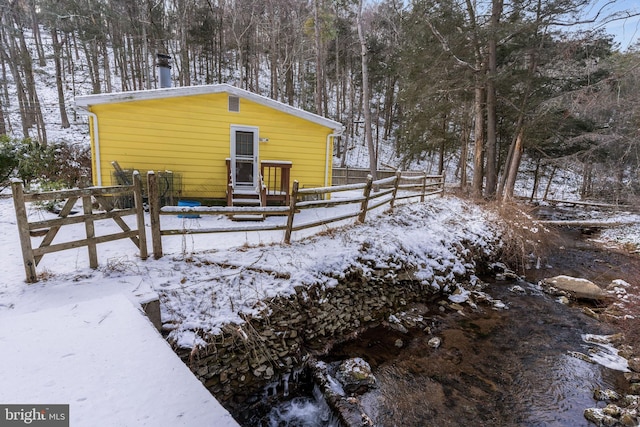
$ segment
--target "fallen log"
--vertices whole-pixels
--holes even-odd
[[[535,222],[541,225],[550,226],[580,227],[589,228],[600,228],[617,227],[627,225],[631,225],[638,222],[633,220],[619,221],[595,220],[536,220]]]
[[[620,204],[614,204],[594,201],[572,200],[548,199],[538,200],[537,198],[536,201],[543,201],[547,203],[554,204],[564,204],[576,206],[596,207],[603,208],[618,210],[632,210],[636,207],[630,205]]]

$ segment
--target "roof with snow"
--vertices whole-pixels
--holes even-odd
[[[79,107],[88,110],[91,106],[98,105],[140,101],[178,97],[225,93],[243,98],[268,107],[332,129],[337,133],[342,133],[343,127],[341,123],[258,94],[226,84],[175,87],[155,89],[80,96],[75,98],[75,104]]]

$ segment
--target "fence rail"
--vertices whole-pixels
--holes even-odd
[[[338,186],[361,183],[365,183],[370,173],[370,169],[366,168],[334,167],[332,169],[332,184]],[[396,170],[388,169],[378,169],[376,172],[378,179],[383,179],[395,176],[397,172]],[[421,171],[402,171],[403,177],[413,177],[411,176],[421,177],[425,176],[427,172]]]
[[[227,232],[274,231],[284,231],[284,241],[289,244],[293,232],[354,218],[361,223],[365,221],[367,213],[388,203],[391,209],[398,200],[418,197],[424,202],[426,196],[444,192],[445,177],[441,175],[404,175],[400,172],[375,181],[369,176],[365,182],[338,186],[314,188],[299,188],[299,183],[294,181],[289,206],[269,207],[242,207],[160,206],[159,186],[154,172],[148,172],[147,179],[149,213],[153,253],[156,259],[163,257],[162,236]],[[138,247],[141,260],[148,257],[141,178],[135,170],[132,185],[127,185],[32,193],[25,192],[22,184],[19,180],[12,181],[12,191],[27,283],[38,281],[36,268],[43,256],[50,253],[86,246],[88,251],[90,268],[98,268],[97,244],[128,238]],[[272,224],[254,222],[236,226],[195,229],[162,229],[160,219],[161,215],[235,215],[286,216],[286,223]],[[26,205],[30,202],[44,202],[53,200],[66,200],[57,218],[29,222]],[[306,209],[344,205],[353,204],[358,207],[356,212],[342,213],[316,221],[296,223],[296,214]],[[59,243],[53,243],[61,227],[85,223],[85,238]],[[96,222],[109,219],[114,221],[123,231],[105,235],[96,235]],[[136,229],[130,229],[123,217],[136,216]],[[82,214],[72,212],[77,200],[82,200]],[[332,193],[361,192],[360,194],[331,198]],[[33,237],[43,237],[38,247],[33,248]],[[93,204],[98,201],[98,208]]]
[[[389,177],[374,181],[368,176],[366,182],[339,186],[312,188],[299,188],[299,183],[294,181],[289,206],[275,207],[161,207],[157,193],[157,184],[154,172],[148,172],[149,206],[153,252],[156,259],[163,257],[162,236],[246,231],[275,231],[284,230],[284,242],[288,244],[294,231],[298,231],[352,218],[356,218],[357,222],[364,222],[368,211],[389,204],[392,209],[397,200],[419,197],[422,203],[427,195],[443,194],[445,177],[441,175],[404,175],[398,171]],[[160,218],[165,215],[182,215],[186,217],[204,215],[224,215],[232,217],[238,215],[287,216],[286,224],[273,224],[253,223],[230,227],[226,226],[210,228],[186,229],[162,229]],[[323,207],[331,207],[356,203],[359,207],[356,213],[344,213],[315,221],[296,224],[295,219],[297,213],[304,209]],[[328,198],[331,194],[348,192],[362,191],[362,194],[344,198]]]
[[[25,272],[27,282],[32,283],[37,281],[37,266],[45,254],[86,246],[88,251],[90,268],[98,268],[97,244],[128,238],[139,248],[141,259],[147,259],[147,246],[145,229],[141,179],[138,173],[133,173],[133,185],[102,187],[34,193],[25,192],[21,181],[15,179],[11,184]],[[66,200],[57,218],[29,222],[25,203]],[[62,226],[85,223],[85,238],[54,244],[54,240]],[[122,232],[96,236],[96,221],[111,219],[121,228]],[[116,208],[118,199],[124,199],[133,195],[133,206],[129,208]],[[136,229],[131,229],[122,218],[131,215],[136,215]],[[72,211],[79,198],[82,202],[83,214],[77,215]],[[38,247],[34,249],[32,237],[44,236]],[[93,199],[97,200],[104,211],[94,212]]]

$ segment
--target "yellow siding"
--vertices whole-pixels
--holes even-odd
[[[115,160],[125,169],[137,169],[144,175],[149,170],[169,170],[182,175],[183,197],[206,198],[224,198],[226,188],[226,158],[230,157],[230,125],[258,127],[260,138],[268,138],[268,142],[259,142],[259,160],[291,161],[293,165],[291,175],[303,187],[324,186],[327,135],[333,133],[331,129],[241,98],[240,103],[240,112],[227,112],[228,94],[222,93],[91,106],[91,111],[97,114],[98,120],[102,178],[103,185],[113,184],[111,162]]]

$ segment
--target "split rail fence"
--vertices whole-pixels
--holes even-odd
[[[122,186],[100,187],[32,193],[25,192],[21,181],[15,179],[11,184],[25,272],[27,282],[32,283],[38,281],[36,268],[45,254],[87,246],[90,268],[98,268],[97,244],[116,240],[130,238],[139,249],[140,257],[144,259],[148,257],[146,235],[144,225],[144,215],[141,180],[138,173],[133,173],[133,185]],[[59,213],[57,218],[34,221],[29,221],[27,213],[26,203],[31,202],[41,203],[66,200]],[[54,239],[62,227],[81,223],[85,224],[85,239],[69,241],[53,244]],[[121,228],[123,232],[96,236],[96,221],[111,219]],[[136,215],[136,228],[132,230],[122,218],[131,215]],[[118,207],[118,201],[134,199],[131,207]],[[73,209],[79,198],[82,202],[82,214],[76,214]],[[32,238],[44,236],[38,247],[34,248]],[[98,210],[94,205],[94,199],[99,205]]]
[[[284,243],[290,243],[293,232],[354,218],[359,222],[364,222],[368,212],[389,203],[392,209],[397,201],[410,198],[419,198],[422,203],[426,196],[444,193],[445,175],[402,175],[401,171],[390,177],[373,181],[369,175],[364,183],[318,188],[299,188],[299,183],[294,181],[289,206],[241,207],[160,206],[159,186],[154,172],[147,172],[147,191],[153,254],[156,259],[163,257],[162,236],[228,232],[275,231],[280,230],[284,232]],[[90,268],[98,268],[97,244],[128,238],[138,247],[141,260],[148,258],[146,234],[144,222],[145,212],[141,178],[137,170],[133,175],[133,184],[35,193],[25,192],[21,180],[11,182],[18,229],[27,283],[38,281],[36,267],[45,254],[87,246]],[[217,215],[235,216],[239,215],[286,216],[286,221],[274,224],[258,222],[212,228],[194,228],[162,229],[160,217],[164,215],[180,215],[184,216]],[[305,209],[337,206],[351,204],[359,206],[356,212],[343,213],[311,222],[296,222],[296,214]],[[30,221],[27,214],[27,202],[40,202],[66,200],[57,218],[34,221]],[[85,238],[53,244],[54,239],[62,227],[82,223],[85,227]],[[96,221],[111,219],[121,228],[122,232],[96,236]],[[136,228],[132,230],[122,218],[133,214],[136,219]],[[326,195],[356,191],[361,194],[327,199]],[[82,213],[73,212],[77,200],[82,200]],[[44,237],[34,249],[33,238]]]
[[[157,183],[154,171],[148,173],[149,204],[152,243],[154,256],[157,260],[163,256],[162,236],[230,232],[269,231],[284,231],[284,242],[289,244],[293,232],[315,227],[356,217],[358,222],[364,222],[368,211],[389,204],[392,209],[396,201],[405,199],[419,197],[422,203],[427,195],[444,194],[445,180],[444,175],[419,175],[403,176],[399,170],[393,176],[375,181],[369,176],[364,183],[327,187],[300,189],[298,181],[294,181],[289,206],[267,207],[192,207],[170,206],[160,207],[157,191]],[[162,229],[160,219],[161,215],[179,215],[183,217],[196,217],[200,215],[225,215],[232,217],[238,215],[287,216],[287,223],[257,223],[209,228],[198,228]],[[311,222],[295,223],[296,214],[304,209],[324,207],[331,207],[348,204],[359,204],[359,210],[355,213],[345,213]],[[361,195],[345,198],[326,199],[326,195],[348,191],[362,191]]]

